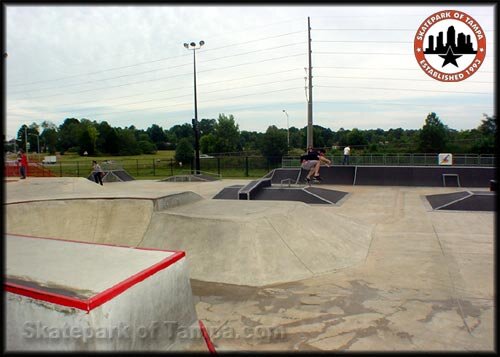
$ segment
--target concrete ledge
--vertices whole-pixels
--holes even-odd
[[[179,348],[176,334],[167,329],[180,326],[197,328],[197,321],[184,252],[168,251],[91,244],[23,236],[7,235],[6,295],[6,349],[12,351],[137,351],[141,350],[156,351],[165,351]]]

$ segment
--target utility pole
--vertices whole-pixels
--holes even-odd
[[[307,137],[307,147],[313,147],[313,125],[312,102],[312,63],[311,56],[312,58],[311,43],[311,36],[310,17],[308,17],[308,50],[309,66],[308,75],[309,83],[308,87],[309,91],[308,102],[308,114]]]

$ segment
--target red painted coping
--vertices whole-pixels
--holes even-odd
[[[211,354],[215,355],[217,354],[214,346],[203,323],[200,319],[199,321],[199,325],[202,333],[202,335],[209,350]]]
[[[85,244],[112,246],[119,248],[131,248],[141,250],[148,250],[168,252],[173,252],[174,254],[118,283],[111,287],[87,299],[81,299],[69,297],[63,295],[13,283],[5,282],[4,287],[5,291],[33,298],[39,300],[45,301],[86,311],[87,314],[92,310],[117,296],[131,287],[180,260],[185,257],[185,251],[175,251],[150,248],[128,247],[130,246],[84,242],[69,240],[5,233],[7,235],[22,237],[56,240]]]

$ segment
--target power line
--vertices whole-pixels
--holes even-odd
[[[288,20],[287,20],[274,23],[266,25],[262,25],[260,24],[256,26],[252,26],[245,29],[243,29],[239,31],[231,32],[231,36],[232,36],[237,33],[246,32],[251,29],[257,29],[255,28],[261,29],[267,27],[273,26],[279,24],[291,22],[298,22],[298,20],[303,20],[303,18],[296,18]],[[218,35],[220,36],[215,36],[215,38],[228,37],[225,35]],[[213,38],[214,37],[210,38],[213,39]]]
[[[374,41],[360,40],[313,40],[313,42],[330,43],[377,43],[375,44],[382,43],[393,43],[404,44],[413,43],[413,41],[388,41],[378,40]]]
[[[340,76],[329,76],[317,75],[314,77],[319,78],[327,78],[346,79],[350,79],[371,80],[390,80],[411,81],[416,81],[429,82],[429,80],[427,79],[423,79],[401,78],[393,78],[371,77],[362,77]],[[471,81],[470,84],[479,83],[491,84],[495,82],[489,81]]]
[[[171,105],[165,105],[156,107],[144,108],[134,110],[118,111],[106,112],[87,114],[89,116],[99,116],[107,114],[125,113],[143,110],[161,109],[162,108],[174,107],[188,104],[192,104],[192,102],[186,102],[184,103],[179,103]],[[225,100],[243,97],[255,95],[267,94],[285,91],[297,89],[297,87],[290,88],[282,89],[265,92],[252,93],[250,94],[222,98],[210,101],[200,101],[203,103],[211,103],[215,101]]]
[[[415,54],[406,52],[404,53],[399,53],[379,52],[321,52],[315,51],[314,54],[324,54],[339,55],[343,55],[347,54],[352,55],[406,55],[404,56],[408,55],[415,56],[413,55]]]
[[[368,105],[366,106],[377,105],[400,105],[410,107],[423,107],[438,106],[441,108],[445,108],[449,107],[451,108],[455,108],[458,106],[455,104],[422,104],[414,103],[394,102],[373,100],[371,101],[316,101],[316,103],[326,104],[341,105],[356,105],[361,106]],[[482,108],[493,108],[493,106],[481,105],[467,104],[467,107]]]
[[[220,92],[231,91],[231,90],[248,88],[257,86],[261,86],[269,84],[274,84],[278,83],[287,82],[299,79],[300,78],[291,78],[293,79],[289,79],[278,81],[274,81],[254,84],[254,85],[243,86],[227,88],[212,91],[204,92],[199,93],[202,94],[210,94]],[[134,102],[122,103],[122,105],[129,105],[140,104],[155,101],[176,99],[186,97],[191,97],[192,95],[193,94],[188,94],[186,95],[177,96],[173,97],[163,98],[150,99],[142,101]],[[68,110],[62,110],[58,112],[65,112]],[[79,109],[82,110],[87,110],[85,109]]]
[[[313,29],[313,28],[310,30],[317,31],[410,31],[415,32],[419,29],[417,28],[408,29],[404,28],[352,28],[323,28]],[[491,30],[483,29],[484,32],[490,32],[494,30]]]
[[[241,42],[223,46],[214,48],[208,48],[203,50],[203,52],[207,52],[217,50],[223,49],[225,48],[237,46],[254,42],[258,42],[273,38],[277,38],[286,36],[299,33],[303,33],[305,31],[294,31],[296,32],[291,32],[283,34],[257,39],[251,40],[245,42]]]
[[[164,77],[148,80],[139,81],[126,83],[118,85],[109,86],[97,88],[88,89],[75,92],[65,93],[58,93],[50,95],[46,95],[34,97],[20,98],[23,99],[34,99],[51,97],[63,95],[67,95],[76,94],[93,91],[120,87],[142,83],[158,81],[172,78],[182,76],[192,75],[191,71],[190,73],[185,73]],[[201,73],[237,67],[252,64],[260,63],[282,59],[307,55],[304,53],[297,54],[284,56],[267,59],[250,62],[234,65],[200,71],[197,73]]]
[[[493,94],[492,93],[480,92],[472,92],[450,91],[429,90],[421,89],[423,90],[417,89],[396,88],[392,88],[370,87],[352,87],[336,86],[332,86],[316,85],[316,87],[332,88],[347,89],[358,89],[381,90],[385,90],[408,91],[412,91],[439,93],[447,93],[466,94],[489,95]]]
[[[10,93],[11,94],[27,93],[37,91],[65,88],[79,86],[99,82],[121,78],[142,75],[150,73],[172,69],[191,65],[190,63],[186,63],[186,64],[154,69],[146,71],[135,73],[117,76],[113,77],[109,77],[98,79],[93,80],[81,83],[77,83],[60,86],[34,89],[30,90],[15,91]],[[254,53],[260,52],[268,50],[274,50],[278,48],[282,48],[292,46],[299,44],[303,44],[303,41],[298,43],[288,44],[285,45],[245,52],[233,55],[216,58],[203,61],[203,63],[208,62],[215,61],[221,59]]]
[[[274,50],[280,48],[288,47],[293,46],[300,44],[303,46],[304,42],[298,42],[296,43],[289,44],[278,46],[276,46],[268,48],[250,51],[232,55],[210,59],[202,61],[202,63],[208,62],[216,60],[239,56],[254,53],[270,50]]]
[[[9,85],[12,87],[50,82],[58,81],[73,78],[77,78],[79,77],[92,75],[118,70],[149,64],[178,58],[190,56],[189,54],[184,54],[182,55],[162,58],[154,60],[143,62],[125,66],[115,67],[110,68],[98,71],[84,73],[82,74],[67,76],[53,79],[31,82],[12,84]],[[297,31],[283,34],[275,35],[239,43],[214,48],[204,49],[203,52],[213,51],[229,47],[232,47],[253,42],[258,42],[273,38],[277,38],[299,33],[301,33],[304,31]]]
[[[365,31],[410,31],[414,32],[417,30],[414,28],[410,29],[384,28],[342,28],[334,29],[322,28],[324,29],[318,28],[320,29],[311,29],[314,31]]]
[[[10,84],[11,87],[19,86],[35,84],[48,82],[52,82],[66,79],[92,75],[106,72],[111,71],[117,70],[148,64],[177,58],[190,56],[188,53],[183,55],[175,56],[144,62],[134,64],[125,66],[118,67],[114,67],[98,71],[93,72],[89,72],[81,74],[62,77],[54,79],[44,80],[33,82],[22,83],[14,84]]]
[[[103,98],[95,100],[89,100],[81,102],[60,104],[60,106],[76,105],[88,103],[93,103],[107,100],[111,100],[127,98],[145,95],[157,94],[158,93],[170,92],[176,90],[189,88],[192,89],[192,85],[187,86],[179,87],[174,88],[146,93],[142,93],[123,96],[107,98]],[[224,83],[224,82],[239,81],[246,79],[264,76],[270,76],[275,74],[279,74],[294,71],[295,71],[299,68],[290,69],[286,70],[249,76],[236,78],[210,82],[198,84],[198,86],[208,86],[210,85]]]
[[[392,68],[371,67],[359,67],[339,66],[322,66],[318,67],[313,67],[316,69],[344,69],[365,70],[388,70],[392,71],[394,70],[413,71],[422,71],[422,69],[420,68],[396,68],[390,67]],[[485,71],[481,70],[476,73],[494,73],[496,72],[489,71]]]
[[[9,93],[11,94],[28,93],[30,92],[46,90],[65,88],[84,85],[107,80],[111,80],[125,77],[141,75],[154,72],[170,69],[187,66],[191,64],[181,64],[183,65],[178,65],[170,67],[163,68],[150,70],[142,72],[131,74],[117,76],[98,79],[93,80],[81,83],[77,83],[55,87],[41,88],[30,90],[26,90]]]

